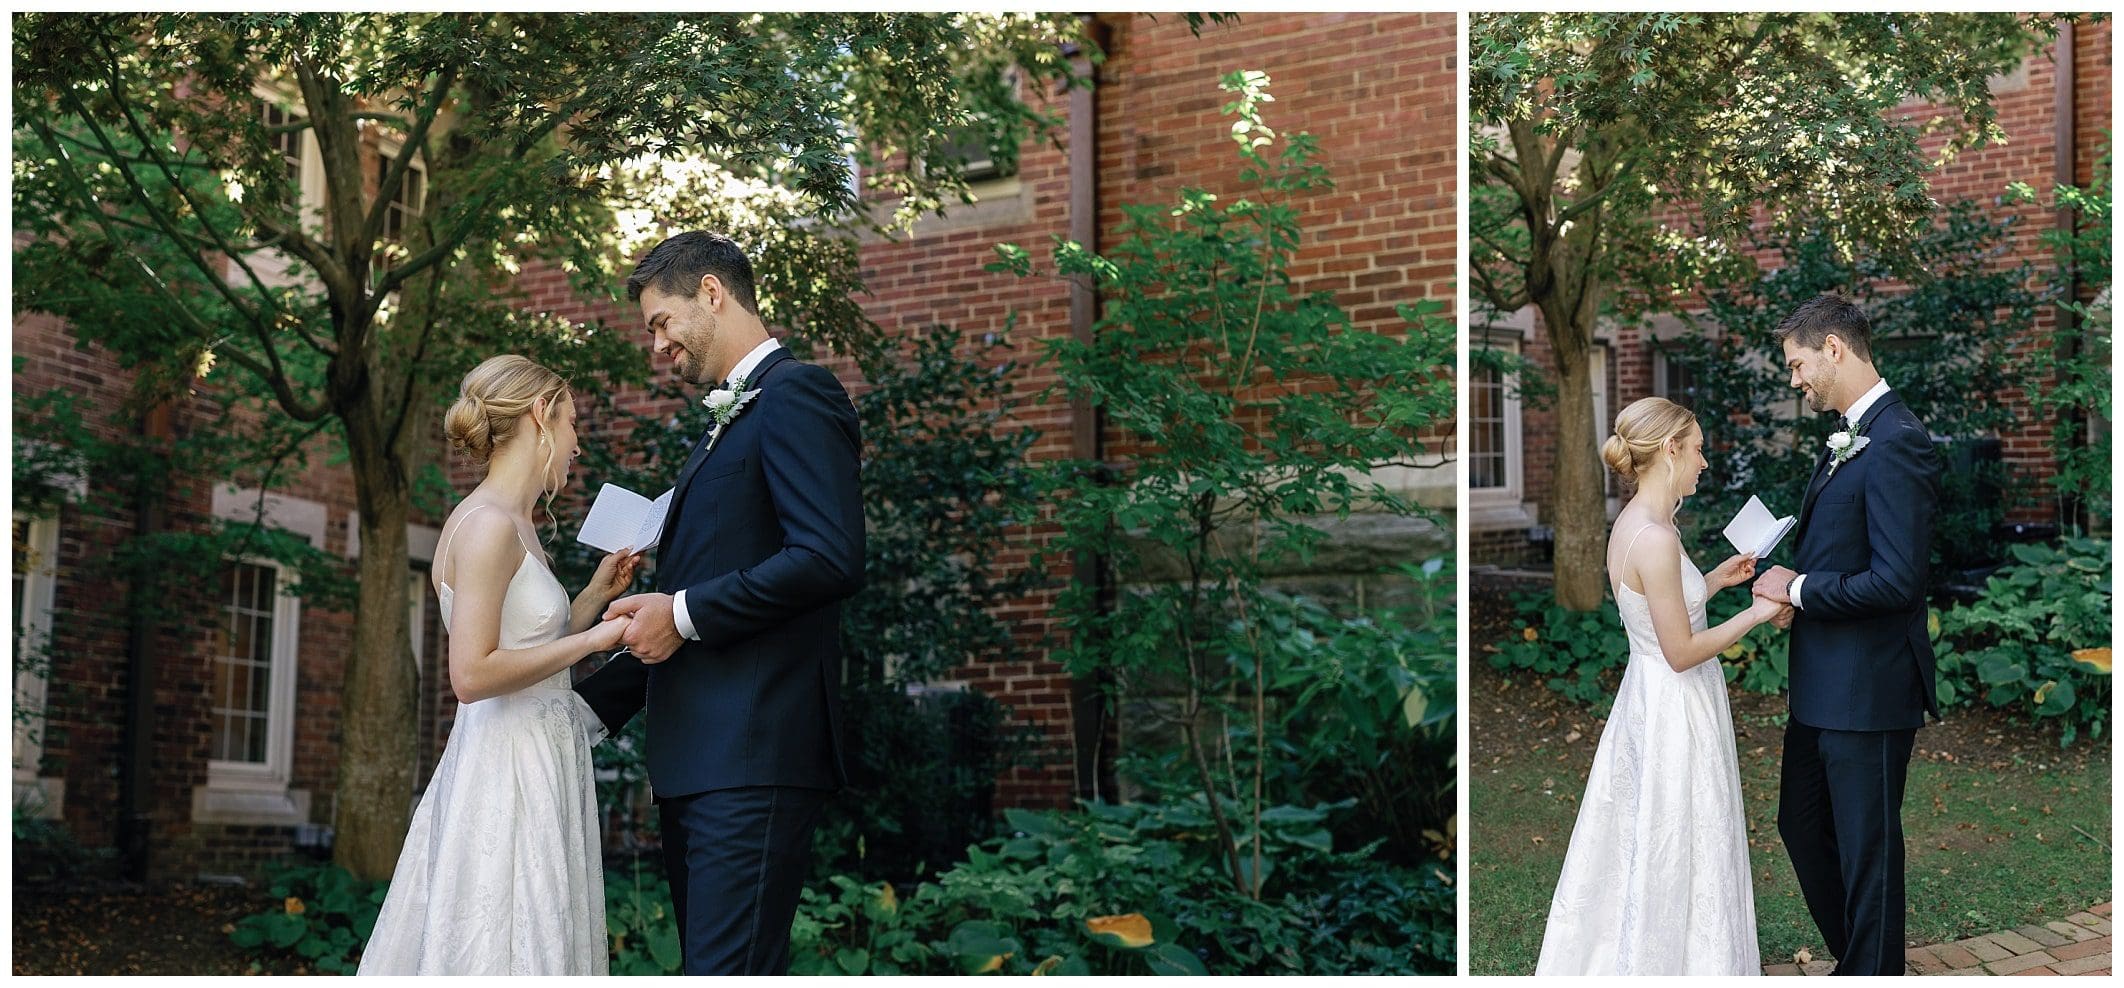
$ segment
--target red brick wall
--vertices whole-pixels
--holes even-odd
[[[126,574],[108,563],[136,527],[133,493],[112,477],[90,477],[85,503],[60,508],[45,760],[64,781],[64,818],[72,836],[86,846],[109,846],[116,840],[121,799],[118,774],[126,713]],[[213,730],[209,712],[212,679],[211,634],[224,617],[219,583],[182,600],[199,616],[190,627],[165,630],[152,648],[155,702],[151,861],[158,875],[244,869],[288,848],[291,829],[194,823],[191,818],[193,788],[204,784]],[[338,698],[352,637],[352,616],[305,604],[301,614],[290,788],[312,792],[312,819],[328,822],[338,763]],[[74,334],[57,319],[34,314],[17,314],[13,350],[23,363],[13,382],[18,396],[64,387],[81,397],[86,423],[106,442],[137,432],[137,419],[108,417],[128,407],[133,377],[100,347],[75,348]],[[312,445],[309,469],[275,488],[276,493],[323,503],[327,508],[325,551],[343,554],[347,519],[355,504],[350,474],[325,464],[338,439],[329,431]],[[164,502],[166,530],[201,531],[212,525],[212,487],[218,478],[176,475]],[[171,425],[179,437],[213,425],[211,406],[196,395],[179,403]],[[195,390],[211,394],[215,380],[210,375]]]
[[[1338,189],[1303,202],[1308,239],[1295,270],[1304,290],[1331,289],[1364,329],[1399,331],[1394,304],[1428,298],[1450,303],[1454,242],[1454,18],[1450,15],[1261,15],[1191,36],[1179,19],[1107,15],[1111,51],[1097,89],[1101,224],[1111,230],[1123,203],[1170,201],[1184,183],[1231,190],[1237,182],[1217,80],[1234,69],[1261,69],[1273,79],[1266,121],[1280,132],[1313,131]],[[974,341],[1018,315],[1011,353],[1024,368],[1036,364],[1040,340],[1069,333],[1067,290],[1059,281],[1023,281],[981,271],[997,242],[1016,242],[1044,256],[1049,237],[1069,230],[1065,151],[1044,143],[1025,147],[1015,195],[926,223],[904,242],[868,244],[862,256],[867,312],[890,333],[948,323]],[[67,823],[86,845],[109,845],[118,797],[114,772],[123,714],[123,587],[91,583],[89,560],[105,558],[134,525],[126,492],[97,487],[88,508],[62,514],[52,714],[57,736],[48,751],[66,778]],[[286,829],[195,825],[189,822],[191,789],[204,781],[208,739],[206,630],[204,626],[158,646],[157,865],[166,874],[240,869],[286,850]],[[1038,756],[1000,781],[1002,805],[1059,805],[1071,799],[1078,786],[1070,744],[1070,683],[1042,646],[1053,626],[1051,593],[1040,593],[998,609],[1014,639],[1007,655],[981,657],[956,678],[1011,705],[1043,738]],[[351,648],[351,617],[304,607],[293,785],[313,792],[313,820],[329,823],[336,770],[342,658]],[[17,394],[65,383],[88,390],[97,407],[116,407],[130,380],[104,353],[72,350],[72,335],[53,320],[18,313],[15,352],[26,359]],[[517,281],[527,308],[628,328],[638,321],[631,305],[577,295],[557,269],[531,269]],[[328,506],[328,551],[343,553],[354,499],[350,475],[318,455],[309,474],[277,491]],[[1031,402],[1053,377],[1034,369],[1014,382],[1023,422],[1039,431],[1035,461],[1068,455],[1070,422],[1068,406]],[[423,760],[432,763],[454,711],[438,656],[431,656],[433,703],[422,705]],[[186,478],[171,495],[170,526],[205,525],[212,480]],[[1001,563],[1021,567],[1048,531],[1014,532]],[[625,443],[606,423],[584,422],[584,441]],[[631,412],[657,412],[641,389],[616,395]],[[469,463],[447,462],[460,492],[477,481]],[[847,363],[828,361],[855,392],[863,386]],[[1111,453],[1125,453],[1125,436],[1107,435]],[[1450,422],[1431,438],[1450,441]],[[199,420],[179,415],[180,431]]]
[[[1931,179],[1932,196],[1944,202],[1967,198],[1994,204],[2012,182],[2025,182],[2042,192],[2039,203],[1994,207],[1994,215],[2021,217],[2008,252],[1995,263],[2003,266],[2032,261],[2040,280],[2055,268],[2038,236],[2055,225],[2052,189],[2057,153],[2056,70],[2048,49],[2026,62],[2025,77],[1995,88],[1995,104],[2006,142],[1964,152]],[[2075,49],[2076,183],[2088,183],[2106,129],[2112,125],[2110,94],[2110,24],[2080,25]],[[2002,434],[2004,455],[2025,499],[2007,520],[2019,522],[2048,522],[2056,519],[2057,505],[2049,485],[2055,466],[2047,446],[2050,423],[2033,419],[2025,389],[2012,388],[2003,397],[2018,410],[2018,425]],[[1610,413],[1653,390],[1652,352],[1641,331],[1627,328],[1609,333],[1611,373]],[[1556,424],[1554,412],[1525,412],[1522,438],[1527,499],[1541,505],[1545,521],[1552,505]],[[1524,558],[1528,547],[1510,533],[1496,532],[1470,545],[1473,563],[1510,563]],[[2055,327],[2055,310],[2045,307],[2014,352],[2021,356]],[[1538,330],[1522,351],[1541,368],[1554,367],[1543,333]],[[1902,111],[1920,117],[1938,115],[1938,106],[1912,103]],[[1935,151],[1946,138],[1937,135],[1924,145]]]

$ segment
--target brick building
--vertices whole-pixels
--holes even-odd
[[[996,242],[1018,242],[1038,252],[1052,234],[1086,239],[1119,223],[1121,204],[1170,201],[1182,185],[1231,186],[1236,180],[1217,79],[1236,69],[1261,69],[1273,78],[1267,121],[1281,132],[1314,132],[1338,187],[1302,203],[1308,240],[1294,272],[1306,290],[1330,289],[1361,328],[1394,331],[1396,303],[1451,299],[1455,243],[1455,23],[1452,15],[1323,15],[1251,15],[1192,34],[1180,19],[1105,14],[1097,21],[1107,55],[1093,93],[1056,107],[1070,117],[1061,147],[1028,143],[1013,174],[990,172],[974,188],[981,201],[922,224],[905,240],[866,244],[862,257],[869,314],[890,332],[948,323],[973,340],[1019,317],[1011,342],[1028,365],[1041,339],[1069,334],[1092,310],[1073,307],[1068,288],[982,272]],[[256,560],[232,562],[215,594],[223,603],[191,627],[164,629],[154,648],[152,769],[135,793],[158,875],[246,872],[329,825],[338,754],[337,700],[353,619],[286,595],[287,574]],[[124,801],[119,774],[128,704],[122,595],[97,568],[143,519],[137,494],[87,476],[81,502],[15,521],[18,647],[51,653],[50,670],[18,670],[15,790],[18,808],[58,819],[86,847],[114,846]],[[1111,730],[1084,713],[1079,689],[1039,649],[1052,601],[1044,594],[1002,608],[1019,646],[1001,660],[969,664],[952,681],[1001,699],[1041,732],[1039,758],[999,782],[1003,805],[1056,805],[1087,789],[1098,765],[1082,757],[1077,734]],[[17,395],[67,386],[97,407],[120,408],[131,382],[113,360],[49,316],[16,313]],[[1414,562],[1448,550],[1451,537],[1432,524],[1358,519],[1336,532],[1343,549],[1286,578],[1324,593],[1375,600],[1393,588],[1370,585],[1382,554]],[[349,560],[356,554],[352,479],[319,455],[305,473],[263,495],[267,521]],[[438,660],[446,653],[425,572],[437,539],[432,518],[408,527],[421,678],[422,785],[438,756],[454,708]],[[181,530],[216,517],[250,519],[262,495],[190,476],[153,495],[163,526]],[[1128,455],[1118,436],[1060,404],[1027,404],[1020,417],[1042,435],[1031,456],[1054,459],[1096,443],[1109,460]],[[626,307],[574,295],[559,272],[532,270],[518,284],[530,308],[631,327]],[[1451,469],[1401,469],[1385,479],[1441,513],[1453,508]],[[163,421],[143,418],[132,428],[185,430],[201,418],[181,405]],[[1039,532],[1018,534],[1005,561],[1021,564]],[[1051,382],[1029,374],[1015,383],[1029,397]],[[418,205],[418,182],[393,192]],[[853,391],[862,388],[849,367],[835,365]],[[1450,422],[1432,451],[1449,454]],[[290,148],[292,169],[315,149]],[[657,410],[637,396],[634,411]]]
[[[2016,181],[2042,191],[2039,203],[1991,206],[2000,215],[2017,214],[2021,219],[2001,265],[2031,261],[2039,273],[2056,265],[2039,235],[2056,224],[2049,189],[2067,179],[2060,162],[2070,134],[2071,184],[2087,185],[2111,127],[2111,25],[2082,23],[2058,44],[2029,58],[2016,73],[1992,80],[1992,91],[2005,142],[1964,152],[1931,180],[1931,195],[1942,203],[1965,199],[1992,204]],[[1468,382],[1470,484],[1468,525],[1471,564],[1540,565],[1554,496],[1553,474],[1557,427],[1555,410],[1523,408],[1495,371],[1472,371]],[[1682,385],[1659,349],[1660,341],[1689,330],[1674,320],[1653,319],[1646,325],[1607,325],[1597,332],[1593,356],[1594,418],[1604,436],[1619,409],[1645,395],[1679,396]],[[2056,522],[2057,506],[2047,484],[2056,467],[2047,446],[2050,424],[2032,417],[2024,390],[2015,387],[2003,397],[2017,408],[2017,426],[2000,436],[2003,459],[2023,489],[2008,522]],[[1530,308],[1491,325],[1471,327],[1471,344],[1518,352],[1538,367],[1553,368],[1553,357],[1536,314]],[[2056,309],[2045,307],[2037,319],[2030,339],[2039,339],[2056,325]],[[2058,54],[2068,46],[2072,69],[2070,89],[2061,94]],[[1935,151],[1945,138],[1935,134],[1924,146]],[[1929,107],[1913,103],[1904,109],[1925,116]],[[1610,516],[1621,507],[1618,498],[1609,497]],[[1884,368],[1893,386],[1893,368]]]

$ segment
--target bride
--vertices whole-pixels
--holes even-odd
[[[597,622],[604,608],[630,584],[641,556],[623,551],[605,557],[587,589],[571,601],[535,539],[532,509],[564,486],[576,449],[573,400],[559,375],[520,355],[490,357],[466,375],[444,425],[453,446],[487,465],[486,476],[445,521],[432,575],[448,637],[449,681],[460,703],[444,753],[413,816],[402,853],[358,970],[358,974],[606,974],[607,954],[599,828],[590,749],[604,728],[571,686],[570,667],[585,655],[616,647],[630,619]]]
[[[1738,554],[1704,575],[1689,560],[1673,520],[1682,498],[1695,492],[1704,461],[1701,433],[1690,411],[1659,397],[1647,397],[1622,410],[1602,451],[1605,463],[1638,488],[1612,528],[1607,566],[1630,647],[1627,668],[1597,750],[1551,906],[1536,974],[1547,975],[1760,974],[1747,838],[1725,677],[1716,656],[1761,622],[1787,620],[1783,605],[1757,597],[1746,611],[1708,629],[1706,604],[1710,594],[1751,580],[1756,560]]]

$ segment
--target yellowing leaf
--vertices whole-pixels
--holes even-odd
[[[1046,976],[1063,963],[1063,958],[1057,955],[1048,957],[1033,969],[1031,973],[1032,976]]]
[[[992,956],[974,969],[971,973],[978,974],[991,973],[1000,970],[1005,962],[1014,955],[1010,952],[998,955]]]
[[[1727,648],[1721,653],[1725,659],[1729,659],[1736,660],[1741,658],[1745,651],[1745,647],[1741,642],[1737,642]]]
[[[1536,629],[1531,626],[1523,629],[1522,636],[1524,640],[1531,643],[1539,640],[1539,634]]]
[[[2051,692],[2057,685],[2056,681],[2046,681],[2046,682],[2037,688],[2033,696],[2033,702],[2038,705],[2043,704]]]
[[[1940,636],[1941,626],[1939,614],[1936,610],[1928,610],[1928,620],[1927,625],[1929,638],[1936,639]]]
[[[301,899],[296,897],[286,897],[284,904],[284,910],[287,915],[302,915],[305,911],[305,905]]]
[[[1155,941],[1149,919],[1139,913],[1089,918],[1084,923],[1090,934],[1111,936],[1118,940],[1120,945],[1132,949],[1138,949],[1150,945]]]
[[[1402,707],[1406,724],[1410,727],[1416,727],[1422,722],[1427,709],[1427,701],[1423,691],[1419,688],[1413,687],[1404,695]]]
[[[2111,649],[2107,647],[2075,650],[2072,654],[2073,660],[2103,674],[2111,674]]]
[[[892,885],[888,883],[883,885],[874,901],[880,910],[888,914],[895,912],[897,908],[897,898],[896,893]]]

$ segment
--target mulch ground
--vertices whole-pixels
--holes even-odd
[[[12,898],[12,973],[16,975],[226,975],[306,973],[293,963],[253,970],[253,962],[229,941],[226,926],[261,907],[261,893],[255,889],[185,884],[147,886],[111,881],[53,883],[16,883]]]

